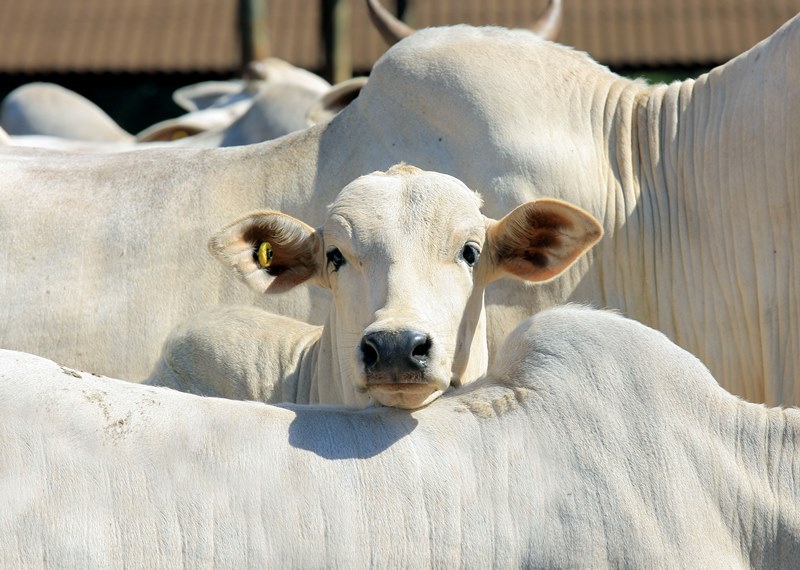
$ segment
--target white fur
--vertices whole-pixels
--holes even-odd
[[[19,87],[7,95],[0,105],[0,126],[11,135],[40,135],[73,141],[113,143],[131,142],[134,137],[125,131],[110,117],[94,103],[75,92],[55,84],[39,82],[33,82]]]
[[[424,567],[447,568],[659,567],[792,568],[800,564],[800,412],[747,404],[722,390],[698,360],[670,343],[663,335],[618,315],[575,308],[547,310],[522,324],[509,338],[488,377],[412,413],[384,408],[355,412],[300,406],[284,407],[206,398],[76,372],[32,355],[0,351],[0,566],[7,568],[59,567]]]

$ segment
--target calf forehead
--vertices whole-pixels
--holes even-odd
[[[439,242],[456,233],[483,230],[484,219],[480,211],[481,197],[455,178],[443,174],[421,171],[415,168],[403,165],[394,167],[386,173],[375,173],[361,177],[344,188],[330,208],[325,228],[327,234],[344,232],[348,238],[358,242],[370,243],[391,241],[400,238],[424,242]]]

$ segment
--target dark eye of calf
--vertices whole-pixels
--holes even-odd
[[[474,266],[478,259],[480,255],[480,251],[477,245],[472,243],[468,243],[464,245],[461,254],[461,256],[464,260],[469,266]]]
[[[338,248],[333,248],[327,252],[326,256],[328,261],[333,268],[334,272],[339,270],[341,266],[345,265],[346,261],[344,257]]]

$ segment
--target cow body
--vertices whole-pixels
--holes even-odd
[[[4,98],[0,107],[0,127],[4,128],[10,135],[40,135],[77,141],[113,143],[133,142],[133,136],[120,127],[116,122],[94,103],[75,92],[55,84],[38,82],[33,82],[17,88]]]
[[[273,139],[306,127],[306,116],[314,103],[331,90],[331,85],[321,77],[276,58],[268,58],[249,64],[247,81],[235,81],[231,84],[239,88],[223,94],[213,102],[204,104],[200,90],[208,94],[221,89],[217,83],[209,84],[205,83],[185,87],[175,92],[174,99],[185,107],[196,107],[184,115],[163,121],[149,127],[137,135],[139,142],[167,141],[180,140],[179,146],[202,148],[245,145]]]
[[[511,334],[488,376],[412,413],[384,408],[353,412],[302,406],[281,407],[208,398],[91,376],[27,354],[0,351],[0,506],[0,563],[5,567],[205,566],[356,567],[545,567],[656,566],[792,568],[800,564],[800,412],[748,404],[722,390],[701,363],[654,331],[617,315],[576,308],[545,310]]]
[[[578,205],[602,221],[606,237],[591,262],[579,260],[562,278],[531,293],[527,285],[499,282],[486,291],[490,351],[519,320],[543,308],[569,300],[616,308],[658,329],[702,359],[727,388],[753,401],[800,403],[800,300],[792,283],[800,282],[800,265],[793,244],[800,243],[800,178],[791,175],[800,142],[800,83],[790,62],[800,57],[800,19],[794,19],[760,45],[699,79],[652,87],[617,76],[580,53],[537,39],[528,33],[460,27],[419,31],[392,48],[376,65],[361,95],[331,122],[263,145],[213,151],[168,151],[85,158],[2,149],[0,234],[6,247],[0,253],[0,284],[8,324],[0,334],[0,345],[43,354],[73,365],[132,378],[145,376],[169,330],[195,310],[222,302],[249,302],[244,293],[232,290],[217,268],[210,267],[202,244],[221,223],[242,212],[263,207],[278,209],[317,225],[339,189],[356,177],[402,161],[455,176],[484,196],[487,215],[494,217],[527,200],[550,195]],[[319,323],[326,313],[325,304],[292,295],[261,300],[269,310]],[[177,267],[186,267],[193,279],[178,277]],[[62,230],[80,226],[81,234]]]
[[[121,152],[135,149],[137,145],[156,146],[170,145],[203,148],[245,145],[274,139],[307,126],[307,116],[313,107],[332,91],[331,85],[320,77],[275,58],[270,58],[250,64],[248,80],[205,82],[178,89],[174,94],[176,102],[188,110],[184,115],[162,121],[145,129],[135,137],[125,131],[91,101],[63,87],[47,83],[32,83],[24,85],[13,92],[4,100],[0,109],[0,124],[13,136],[9,142],[14,145],[80,152]]]

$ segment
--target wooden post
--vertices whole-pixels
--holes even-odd
[[[334,84],[352,77],[351,17],[351,7],[350,0],[321,0],[321,34],[325,56],[323,75]]]
[[[412,26],[412,27],[416,27],[414,25],[413,10],[410,8],[408,0],[397,0],[396,5],[396,14],[399,19]]]
[[[240,19],[242,68],[252,61],[267,58],[270,54],[270,48],[268,30],[268,10],[267,6],[268,0],[240,0]]]
[[[251,11],[253,18],[252,26],[253,50],[253,59],[260,60],[267,58],[271,55],[269,37],[268,0],[249,0],[251,5]]]
[[[397,17],[402,20],[406,19],[405,18],[406,12],[408,9],[408,0],[397,0],[396,5],[396,9]]]

